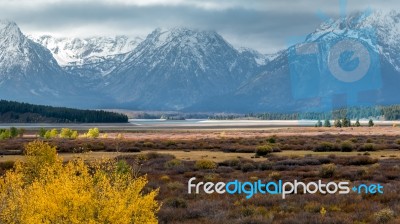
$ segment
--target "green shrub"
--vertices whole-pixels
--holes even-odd
[[[167,198],[164,202],[167,207],[178,208],[185,208],[187,207],[187,203],[185,199],[181,198]]]
[[[326,164],[322,165],[321,169],[320,170],[320,176],[323,178],[330,178],[334,176],[336,172],[336,165],[331,163],[332,164]]]
[[[352,165],[361,166],[375,164],[378,162],[378,159],[372,158],[366,155],[362,155],[364,156],[358,156],[350,159],[346,165]]]
[[[268,145],[262,145],[257,147],[256,150],[256,155],[259,156],[265,156],[273,152],[273,150],[272,146],[267,144]]]
[[[10,139],[11,138],[11,134],[9,130],[3,130],[5,129],[1,130],[0,131],[0,140]]]
[[[144,141],[143,146],[149,148],[153,148],[154,147],[154,143],[150,142],[145,142]]]
[[[273,137],[270,137],[267,139],[268,143],[274,144],[275,142],[276,144],[276,136],[271,136]]]
[[[11,127],[10,130],[10,137],[13,138],[17,137],[19,133],[18,134],[18,129],[14,127]]]
[[[224,166],[235,167],[239,167],[241,163],[242,162],[238,159],[229,159],[231,160],[226,160],[220,163],[220,165]]]
[[[195,164],[195,168],[201,170],[206,170],[215,169],[217,168],[217,164],[215,162],[208,160],[197,160]]]
[[[341,151],[344,152],[349,152],[353,151],[354,147],[353,143],[350,141],[345,141],[341,143]]]
[[[314,148],[314,151],[317,152],[326,152],[335,151],[339,151],[338,147],[334,144],[330,142],[322,142]]]
[[[170,160],[166,162],[165,161],[164,167],[168,169],[170,169],[176,167],[182,166],[182,162],[180,160],[176,159],[171,159],[173,160]]]
[[[251,163],[247,162],[249,163],[246,163],[242,164],[241,169],[243,172],[248,172],[252,171],[256,169],[256,166]]]
[[[184,188],[185,187],[184,184],[178,181],[175,181],[167,183],[166,187],[167,187],[168,190],[179,190]]]
[[[178,144],[174,141],[170,140],[166,142],[166,146],[168,147],[171,146],[175,146]]]
[[[21,139],[23,137],[26,131],[27,130],[23,128],[19,128],[18,131],[18,135]]]
[[[353,143],[357,143],[358,141],[358,139],[353,137],[354,138],[350,138],[349,141]]]
[[[377,149],[376,145],[372,143],[366,143],[360,147],[358,151],[366,152],[369,151],[376,151]]]
[[[270,162],[267,162],[259,164],[259,169],[263,171],[266,170],[272,170],[273,164]]]
[[[39,135],[38,133],[39,137],[40,137],[44,138],[46,133],[46,129],[42,128],[39,129]]]

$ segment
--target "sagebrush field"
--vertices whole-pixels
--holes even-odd
[[[119,161],[125,161],[132,167],[130,171],[141,176],[145,175],[149,182],[143,189],[143,194],[159,189],[156,200],[162,205],[157,215],[158,223],[399,223],[400,203],[400,128],[394,127],[356,128],[287,128],[256,130],[186,130],[164,131],[104,132],[93,138],[88,137],[79,132],[80,137],[71,139],[58,137],[46,138],[38,137],[36,131],[27,131],[24,136],[0,141],[1,157],[1,174],[12,168],[15,160],[23,160],[24,145],[38,138],[57,147],[57,151],[64,160],[82,159],[88,163],[103,158],[115,158]],[[351,193],[347,195],[311,194],[288,195],[285,200],[279,195],[256,195],[250,199],[245,199],[245,195],[188,194],[187,182],[192,177],[196,177],[199,181],[226,182],[237,179],[243,181],[272,181],[276,180],[291,181],[296,180],[306,182],[321,180],[328,182],[345,180],[355,183],[379,183],[384,185],[385,194],[368,195]]]

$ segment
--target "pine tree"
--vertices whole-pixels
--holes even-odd
[[[355,127],[360,127],[361,125],[358,118],[357,119],[355,125]]]
[[[324,127],[331,127],[331,124],[329,119],[326,119],[324,123]]]
[[[368,125],[369,127],[373,127],[374,125],[374,123],[372,119],[370,119]]]
[[[334,126],[337,127],[341,128],[342,126],[342,121],[341,123],[340,119],[336,119],[338,120],[335,120]]]
[[[350,126],[350,122],[349,121],[346,117],[342,119],[342,126],[345,127],[349,127]]]

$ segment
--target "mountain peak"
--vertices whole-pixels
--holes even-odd
[[[108,59],[115,56],[127,53],[134,50],[138,44],[143,40],[138,37],[130,37],[123,35],[112,37],[99,37],[77,38],[59,38],[48,35],[42,35],[44,36],[31,37],[34,41],[44,46],[50,50],[57,61],[62,67],[70,66],[91,64]]]
[[[214,31],[193,29],[188,28],[184,27],[177,27],[169,29],[156,28],[152,33],[148,35],[146,39],[143,43],[143,45],[151,46],[155,48],[163,47],[170,47],[174,46],[182,48],[192,48],[192,50],[196,48],[203,48],[207,45],[211,45],[219,43],[223,43],[230,46],[218,33]]]
[[[17,25],[14,21],[6,20],[0,20],[0,29],[4,29],[2,28],[9,26],[13,27],[17,27]]]
[[[2,38],[0,40],[0,44],[3,44],[1,43],[6,41],[4,40],[6,39],[10,41],[13,39],[15,40],[12,42],[17,42],[21,40],[23,35],[16,23],[12,21],[6,20],[0,20],[0,34]],[[7,37],[9,38],[5,38],[5,37]]]

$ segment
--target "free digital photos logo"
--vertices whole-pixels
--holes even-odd
[[[286,182],[282,180],[264,182],[260,180],[253,182],[242,182],[238,180],[227,182],[219,182],[215,183],[211,182],[200,182],[194,183],[197,179],[193,176],[188,182],[188,194],[198,194],[202,193],[209,194],[244,194],[246,199],[250,199],[257,194],[281,195],[282,199],[286,199],[287,195],[296,194],[314,194],[318,193],[323,194],[339,194],[344,195],[348,194],[352,191],[358,194],[384,194],[384,187],[380,184],[358,184],[351,187],[351,183],[347,181],[333,182],[333,181],[325,183],[321,180],[306,183],[295,180],[292,182]]]

